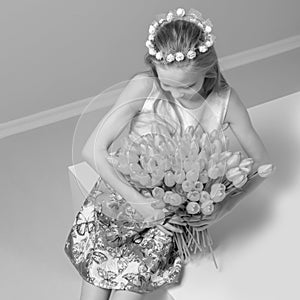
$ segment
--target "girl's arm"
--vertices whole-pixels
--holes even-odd
[[[271,163],[268,151],[253,126],[249,115],[247,110],[236,91],[231,86],[231,93],[228,106],[227,116],[226,118],[229,123],[232,130],[235,136],[243,149],[248,156],[254,159],[254,163],[252,167],[253,171],[256,171],[259,165],[264,164]]]
[[[106,182],[125,199],[131,202],[138,202],[141,198],[142,195],[123,179],[110,163],[109,164],[106,158],[108,155],[108,149],[112,143],[141,108],[152,87],[153,82],[151,77],[139,74],[132,79],[124,89],[116,102],[110,110],[105,115],[94,130],[84,146],[82,152],[82,156],[89,164],[101,177]]]
[[[234,134],[238,140],[241,146],[248,156],[254,159],[254,163],[250,175],[256,171],[259,165],[272,163],[268,153],[261,139],[255,130],[252,124],[247,110],[235,90],[231,87],[231,92],[227,114],[226,118]],[[242,188],[242,192],[236,195],[229,195],[224,202],[220,202],[215,208],[212,214],[205,217],[201,223],[203,224],[203,230],[209,227],[214,223],[219,221],[230,212],[233,208],[237,206],[244,197],[246,195],[256,189],[266,178],[258,175],[249,180]]]

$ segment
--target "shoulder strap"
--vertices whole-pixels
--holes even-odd
[[[229,103],[231,92],[231,88],[229,85],[229,88],[225,91],[224,98],[225,102],[224,103],[223,113],[222,116],[221,123],[225,123],[224,122],[228,109]]]

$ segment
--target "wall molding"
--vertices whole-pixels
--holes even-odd
[[[16,134],[20,133],[43,126],[44,126],[71,118],[75,116],[79,116],[93,98],[94,99],[96,96],[73,102],[72,103],[60,106],[34,114],[0,124],[0,139]],[[295,49],[300,47],[300,35],[298,35],[267,44],[244,51],[231,55],[220,58],[219,60],[222,71],[228,70],[276,55]],[[112,103],[109,101],[105,101],[105,96],[98,107],[94,107],[94,109],[108,108]],[[109,97],[106,98],[110,101]]]

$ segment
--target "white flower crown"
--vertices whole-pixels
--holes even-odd
[[[148,39],[146,42],[146,46],[148,49],[149,54],[155,56],[157,60],[164,60],[168,62],[173,62],[176,58],[176,61],[182,61],[186,56],[189,60],[195,58],[197,54],[196,51],[197,50],[202,53],[206,52],[214,43],[216,37],[211,33],[213,25],[209,19],[205,20],[200,12],[194,9],[190,9],[189,14],[186,15],[184,8],[177,8],[175,12],[171,10],[166,16],[161,18],[158,22],[155,19],[149,27],[149,34]],[[160,51],[156,51],[153,42],[158,28],[166,23],[170,22],[175,19],[183,19],[187,20],[196,24],[203,30],[204,34],[204,39],[197,48],[189,49],[185,56],[183,52],[169,53],[165,55]]]

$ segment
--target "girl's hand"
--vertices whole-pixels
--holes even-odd
[[[153,225],[157,224],[162,223],[165,217],[165,213],[159,208],[155,208],[151,206],[151,203],[156,202],[158,200],[152,197],[146,197],[139,193],[138,200],[139,201],[135,201],[133,206],[136,210],[137,214],[141,221],[148,223],[152,223]]]

